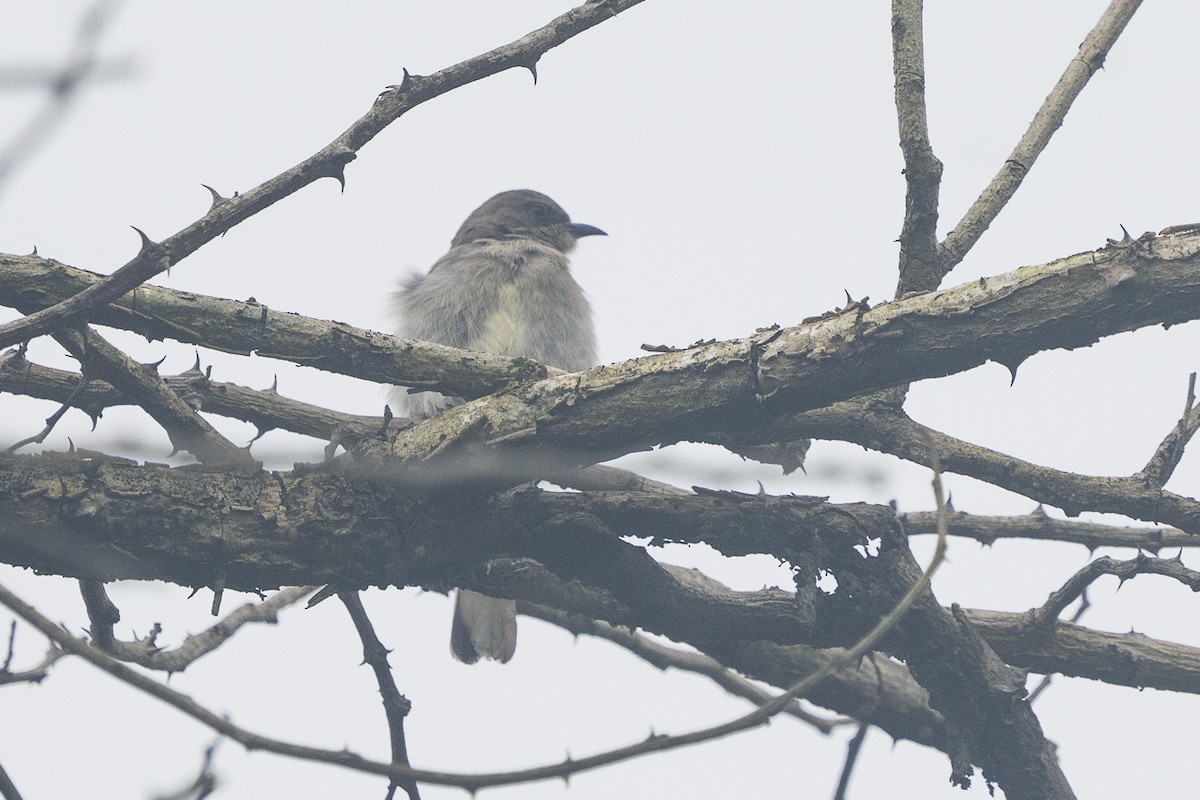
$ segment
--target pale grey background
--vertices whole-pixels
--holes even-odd
[[[904,191],[893,106],[887,3],[649,1],[548,53],[536,88],[525,71],[509,71],[417,108],[370,144],[348,168],[346,192],[325,180],[272,207],[175,267],[159,284],[385,329],[384,297],[402,271],[425,268],[445,250],[462,217],[494,191],[535,187],[611,236],[582,242],[574,270],[595,304],[603,360],[638,357],[640,344],[745,336],[762,324],[792,324],[845,302],[843,290],[878,301],[891,297]],[[0,194],[0,251],[40,253],[81,267],[110,272],[137,251],[132,224],[161,239],[207,209],[206,182],[227,194],[267,179],[329,142],[407,69],[426,74],[515,38],[567,9],[571,2],[134,2],[125,5],[105,39],[104,55],[136,57],[137,77],[86,91],[66,123]],[[447,598],[408,590],[366,596],[404,692],[415,704],[406,726],[414,765],[468,771],[525,767],[722,721],[748,708],[701,678],[656,671],[616,648],[523,619],[520,650],[511,665],[466,668],[449,661]],[[1165,0],[1141,10],[1014,201],[946,285],[1101,246],[1106,237],[1199,220],[1195,149],[1198,4]],[[1200,341],[1195,324],[1114,337],[1084,351],[1041,354],[1022,366],[1014,387],[999,365],[915,386],[908,406],[917,418],[943,430],[1048,465],[1102,475],[1138,470],[1178,414]],[[930,2],[926,34],[931,139],[945,166],[942,234],[995,172],[1106,3]],[[28,797],[147,797],[189,777],[212,734],[75,660],[64,661],[45,684],[0,690],[0,760]],[[386,730],[372,679],[341,606],[289,611],[280,627],[255,629],[172,680],[172,685],[260,733],[387,758]],[[1178,796],[1195,775],[1189,720],[1200,710],[1195,697],[1061,679],[1035,706],[1080,797]],[[789,718],[759,731],[554,782],[488,791],[493,798],[831,796],[850,730],[823,739]],[[678,483],[813,494],[931,508],[926,471],[846,445],[817,444],[805,474],[786,477],[709,447],[687,446],[625,459],[627,464]],[[935,588],[941,602],[1018,611],[1039,603],[1089,556],[1081,547],[1002,542],[991,549],[956,539]],[[217,761],[224,797],[377,797],[383,781],[224,745]],[[1087,625],[1199,644],[1191,592],[1161,579],[1140,578],[1119,591],[1109,578],[1094,589]],[[948,788],[943,755],[871,732],[851,797],[987,797],[981,781],[967,794]],[[380,387],[265,360],[203,353],[216,378],[266,388],[277,374],[283,394],[353,412],[378,413],[384,398]],[[67,49],[84,2],[0,3],[0,63],[55,62]],[[208,596],[166,585],[116,586],[124,635],[164,622],[166,645],[208,625]],[[112,410],[93,433],[82,413],[69,414],[46,444],[167,455],[167,438],[140,413]],[[87,623],[73,584],[0,568],[0,579],[76,631]],[[674,548],[663,557],[703,568],[740,589],[788,581],[769,558],[719,562],[698,548]],[[946,476],[958,510],[1026,514],[1033,503],[966,479]],[[4,396],[0,421],[3,444],[36,431],[53,405]],[[254,447],[275,468],[320,457],[320,442],[271,433]],[[138,357],[180,372],[192,363],[193,348],[112,335]],[[37,92],[0,93],[0,147],[44,100]],[[1170,488],[1196,495],[1199,461],[1187,455]],[[43,644],[27,628],[19,632],[18,668],[38,658]],[[32,347],[38,361],[71,365],[48,339]],[[251,427],[215,420],[238,442],[253,436]],[[425,798],[464,795],[426,786]]]

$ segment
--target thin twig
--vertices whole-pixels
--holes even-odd
[[[942,274],[947,273],[964,258],[1018,189],[1025,177],[1062,123],[1073,103],[1093,76],[1102,66],[1107,55],[1140,5],[1142,0],[1113,0],[1081,45],[1057,83],[1046,98],[1026,131],[997,174],[942,243]]]
[[[1150,487],[1161,489],[1170,478],[1182,458],[1187,445],[1200,427],[1200,407],[1196,407],[1196,381],[1197,375],[1193,372],[1190,377],[1183,411],[1177,423],[1161,442],[1153,455],[1144,468],[1134,476]]]
[[[161,650],[156,642],[162,628],[157,623],[147,636],[133,641],[125,641],[115,637],[112,626],[120,617],[98,581],[80,581],[91,623],[89,632],[95,645],[114,658],[151,669],[172,673],[181,672],[196,661],[214,651],[231,639],[243,627],[253,623],[276,624],[281,610],[302,600],[313,592],[315,587],[308,586],[283,588],[259,603],[244,603],[215,624],[199,633],[187,635],[180,647]]]
[[[4,800],[22,800],[22,796],[4,768],[0,764],[0,797]]]
[[[1101,576],[1110,575],[1117,576],[1122,583],[1140,574],[1156,574],[1172,578],[1195,591],[1200,591],[1200,572],[1187,568],[1178,559],[1160,559],[1139,554],[1136,558],[1128,560],[1118,560],[1107,557],[1098,558],[1078,571],[1064,583],[1062,587],[1051,594],[1042,606],[1028,612],[1028,623],[1035,628],[1049,628],[1057,621],[1058,617],[1067,606],[1082,595],[1086,588]]]
[[[1040,695],[1049,688],[1053,681],[1053,674],[1049,673],[1043,675],[1037,686],[1029,693],[1027,700],[1031,705],[1035,702]],[[1086,588],[1082,593],[1080,599],[1080,603],[1076,610],[1070,618],[1070,623],[1077,624],[1091,607],[1091,605]]]
[[[218,781],[212,770],[212,763],[216,746],[216,742],[205,748],[199,772],[188,785],[168,795],[158,795],[154,800],[203,800],[214,792],[217,787]]]
[[[360,593],[352,591],[342,591],[337,594],[349,613],[363,646],[363,660],[373,669],[381,696],[389,729],[392,763],[408,767],[409,762],[403,721],[411,709],[411,702],[398,691],[387,657],[389,652],[379,639],[362,603]],[[404,789],[411,800],[419,800],[419,790],[415,781],[409,780],[393,779],[387,792],[390,800],[397,785]]]
[[[866,735],[870,727],[870,724],[862,724],[848,743],[846,758],[834,796],[834,800],[846,800],[849,781]]]
[[[10,625],[7,649],[3,664],[0,664],[0,685],[19,683],[39,683],[47,677],[49,668],[65,654],[62,650],[52,644],[40,663],[31,669],[13,672],[11,668],[15,653],[16,619]]]
[[[605,639],[623,647],[659,669],[673,668],[706,676],[731,694],[760,705],[772,699],[771,694],[722,664],[716,659],[703,653],[691,652],[665,646],[627,628],[613,625],[603,621],[572,614],[540,604],[518,601],[518,611],[561,627],[575,635],[583,633]],[[828,719],[809,713],[796,700],[782,712],[811,725],[824,735],[851,721],[847,718]]]

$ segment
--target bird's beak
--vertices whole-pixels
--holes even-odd
[[[606,232],[594,226],[581,223],[569,223],[566,227],[569,232],[577,239],[587,236],[596,235],[607,235]]]

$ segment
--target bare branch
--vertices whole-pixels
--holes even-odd
[[[389,652],[379,639],[357,592],[339,592],[338,596],[349,613],[363,646],[364,663],[368,664],[374,672],[381,696],[389,728],[392,763],[408,767],[409,763],[404,728],[404,720],[411,708],[411,703],[397,688],[387,657]],[[399,785],[405,790],[411,800],[419,800],[418,785],[413,781],[394,781],[388,790],[388,797],[392,795],[395,786]]]
[[[1170,577],[1190,588],[1193,592],[1200,591],[1200,572],[1186,568],[1180,560],[1155,558],[1139,554],[1136,558],[1123,561],[1105,557],[1098,558],[1077,572],[1059,589],[1051,594],[1044,605],[1029,612],[1030,625],[1044,628],[1052,626],[1066,607],[1080,596],[1095,580],[1104,575],[1115,575],[1122,583],[1140,574],[1155,574]]]
[[[1006,662],[1037,673],[1084,677],[1113,685],[1200,694],[1200,649],[1149,637],[1136,632],[1116,633],[1095,630],[1063,621],[1056,622],[1051,633],[1044,628],[1031,625],[1027,614],[978,610],[964,612],[971,623]]]
[[[243,627],[252,623],[277,624],[279,611],[304,599],[316,589],[312,586],[284,588],[259,603],[245,603],[211,627],[197,634],[189,634],[178,648],[167,650],[161,649],[156,642],[162,627],[156,623],[149,636],[133,641],[126,641],[115,638],[113,626],[121,617],[107,596],[101,582],[81,580],[80,584],[91,623],[90,632],[95,645],[114,658],[150,669],[174,673],[183,671],[194,662],[214,651],[229,640]]]
[[[73,405],[88,383],[82,375],[63,373],[63,378],[59,383],[59,390],[54,397],[47,399],[56,399],[63,404],[45,420],[45,425],[39,433],[18,441],[6,448],[6,452],[13,453],[29,444],[41,444],[53,430],[57,423]],[[5,386],[5,378],[21,377],[11,382],[23,387],[27,384],[23,379],[28,374],[30,363],[25,357],[26,347],[22,346],[0,354],[0,391],[14,390]],[[21,393],[24,389],[18,389],[15,393]]]
[[[106,304],[94,307],[86,317],[94,323],[129,330],[151,339],[170,339],[231,353],[273,358],[380,383],[393,383],[425,389],[442,390],[457,397],[473,398],[486,395],[514,381],[527,381],[558,373],[530,360],[461,350],[449,346],[401,338],[340,323],[276,311],[254,300],[239,301],[145,285]],[[39,257],[0,254],[0,302],[28,314],[64,301],[100,283],[104,276]]]
[[[780,436],[808,435],[817,438],[850,441],[924,465],[930,464],[932,446],[939,450],[945,470],[979,479],[1061,509],[1070,517],[1085,511],[1116,513],[1137,519],[1171,525],[1187,533],[1200,533],[1200,501],[1148,486],[1138,477],[1101,477],[1082,475],[1042,466],[952,437],[921,424],[891,408],[866,408],[848,403],[795,416]]]
[[[848,743],[846,759],[834,795],[834,800],[846,800],[849,781],[856,763],[863,742],[870,726],[863,723]]]
[[[1063,121],[1072,104],[1095,73],[1101,68],[1108,53],[1140,5],[1142,0],[1112,0],[1103,15],[1081,44],[1079,50],[1039,109],[1029,127],[1005,162],[1001,169],[942,243],[942,274],[947,273],[965,257],[1014,194]]]
[[[929,137],[925,95],[925,72],[923,42],[923,0],[892,0],[893,69],[895,80],[895,96],[901,148],[905,163],[906,197],[906,213],[899,241],[901,246],[897,298],[911,291],[935,291],[945,273],[941,270],[937,238],[938,210],[942,165],[933,152]]]
[[[16,625],[15,619],[10,623],[7,651],[4,661],[0,668],[0,686],[16,683],[41,683],[48,675],[50,666],[65,655],[64,651],[53,645],[48,650],[39,664],[27,670],[12,671],[11,667],[14,656]]]
[[[73,330],[60,330],[53,335],[83,365],[85,374],[104,379],[119,389],[123,395],[143,408],[147,414],[163,427],[176,450],[187,450],[203,463],[245,469],[257,469],[257,464],[246,449],[238,447],[219,433],[191,407],[167,387],[155,369],[136,363],[89,327],[83,333]]]
[[[1020,516],[978,516],[962,512],[952,512],[950,519],[950,535],[968,537],[988,545],[998,540],[1019,538],[1046,541],[1062,541],[1080,544],[1092,550],[1102,547],[1129,547],[1156,553],[1163,548],[1200,547],[1200,538],[1176,529],[1116,526],[1072,520],[1062,520],[1049,517],[1039,506],[1031,514]],[[909,535],[936,534],[936,516],[931,512],[912,512],[902,515]]]
[[[0,766],[0,796],[5,800],[22,800],[21,794],[1,764]]]
[[[520,602],[517,609],[521,614],[534,617],[559,626],[575,635],[586,634],[605,639],[626,649],[661,670],[670,668],[704,675],[731,694],[748,700],[756,705],[760,705],[772,699],[772,695],[704,653],[691,652],[665,646],[644,635],[639,634],[627,628],[569,613],[536,603]],[[827,734],[837,727],[849,723],[848,719],[827,719],[806,712],[797,700],[781,712],[810,724],[823,734]]]
[[[1196,372],[1190,375],[1184,410],[1178,422],[1163,440],[1147,464],[1134,478],[1142,481],[1149,487],[1161,489],[1170,478],[1183,456],[1185,448],[1200,427],[1200,408],[1197,409],[1195,400]]]
[[[203,800],[211,795],[215,790],[218,784],[217,778],[212,769],[212,763],[216,745],[215,743],[205,748],[199,772],[187,785],[168,795],[159,795],[154,800]]]
[[[329,441],[335,439],[352,451],[357,440],[381,436],[384,431],[384,418],[342,413],[282,396],[275,389],[259,390],[211,380],[208,374],[194,366],[181,374],[162,377],[167,386],[187,403],[198,410],[250,422],[258,428],[260,434],[278,428]],[[105,408],[134,403],[108,383],[98,380],[84,382],[80,374],[35,364],[22,358],[4,358],[16,351],[0,355],[0,390],[59,402],[76,407],[96,419]],[[389,424],[394,431],[409,424],[406,420],[394,418]]]

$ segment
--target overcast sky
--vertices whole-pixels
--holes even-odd
[[[469,211],[498,190],[536,188],[610,235],[581,241],[573,270],[594,304],[602,360],[637,358],[640,346],[746,336],[765,324],[790,325],[856,298],[890,298],[905,196],[893,103],[888,3],[648,1],[545,55],[536,87],[525,70],[511,70],[416,108],[369,144],[348,168],[346,190],[322,180],[249,220],[154,281],[175,289],[263,302],[271,307],[388,331],[385,297],[402,274],[431,265]],[[51,138],[0,189],[0,252],[39,254],[106,273],[137,252],[135,225],[161,240],[208,209],[207,183],[225,194],[249,189],[321,148],[367,110],[378,92],[408,71],[424,75],[514,39],[570,8],[570,2],[154,2],[129,0],[103,35],[102,58],[133,60],[133,74],[89,87]],[[394,590],[366,595],[403,692],[415,703],[406,728],[414,766],[473,771],[526,767],[723,721],[748,708],[702,678],[657,671],[617,648],[522,619],[519,653],[507,667],[455,665],[447,652],[450,606],[446,597]],[[1163,0],[1141,9],[1011,204],[945,286],[1103,246],[1106,238],[1200,220],[1195,76],[1200,73],[1200,3]],[[940,430],[1049,466],[1104,475],[1136,472],[1179,414],[1200,343],[1196,324],[1116,336],[1083,351],[1039,354],[1022,366],[1015,384],[998,364],[913,387],[908,409]],[[932,146],[945,164],[940,233],[944,235],[998,169],[1106,4],[1098,0],[958,2],[928,2],[927,79]],[[213,734],[71,659],[40,685],[0,689],[0,760],[27,797],[143,797],[181,784]],[[172,686],[263,734],[387,758],[386,731],[373,682],[342,607],[334,603],[288,612],[278,628],[246,630],[235,644],[172,679]],[[1177,796],[1179,782],[1195,776],[1190,720],[1200,711],[1197,698],[1061,678],[1034,706],[1079,797]],[[783,718],[763,730],[550,783],[488,791],[500,798],[832,796],[850,729],[826,738]],[[805,474],[787,476],[708,447],[682,446],[623,462],[677,484],[819,495],[931,509],[927,472],[851,446],[818,443]],[[1081,546],[1003,543],[991,548],[956,539],[934,588],[941,603],[1015,611],[1037,605],[1089,557]],[[382,797],[382,781],[224,745],[216,761],[225,796]],[[1141,577],[1116,593],[1115,579],[1097,583],[1086,625],[1200,645],[1192,593],[1167,581]],[[987,797],[981,780],[968,794],[949,789],[944,755],[870,733],[850,797]],[[381,387],[264,359],[202,353],[215,378],[265,389],[277,375],[282,394],[355,413],[380,413]],[[87,2],[0,2],[0,68],[62,63]],[[163,621],[165,645],[209,624],[209,595],[162,584],[114,587],[125,637]],[[82,412],[70,413],[46,444],[167,457],[167,437],[139,412],[110,410],[93,433]],[[73,583],[0,568],[0,580],[78,632],[87,623]],[[698,565],[739,589],[786,582],[788,573],[766,558],[719,562],[697,549],[673,548],[664,559]],[[958,511],[1027,514],[1033,502],[955,475],[946,477]],[[0,445],[36,432],[53,405],[0,397]],[[113,340],[170,373],[190,367],[195,348],[114,333]],[[321,442],[271,433],[253,451],[275,469],[320,457]],[[44,92],[0,90],[0,149],[45,101]],[[1195,496],[1200,460],[1186,456],[1169,488]],[[21,628],[16,667],[36,661],[44,643]],[[42,363],[73,366],[47,339],[30,351]],[[250,426],[216,420],[238,442],[254,436]],[[455,790],[423,788],[425,798],[464,796]]]

